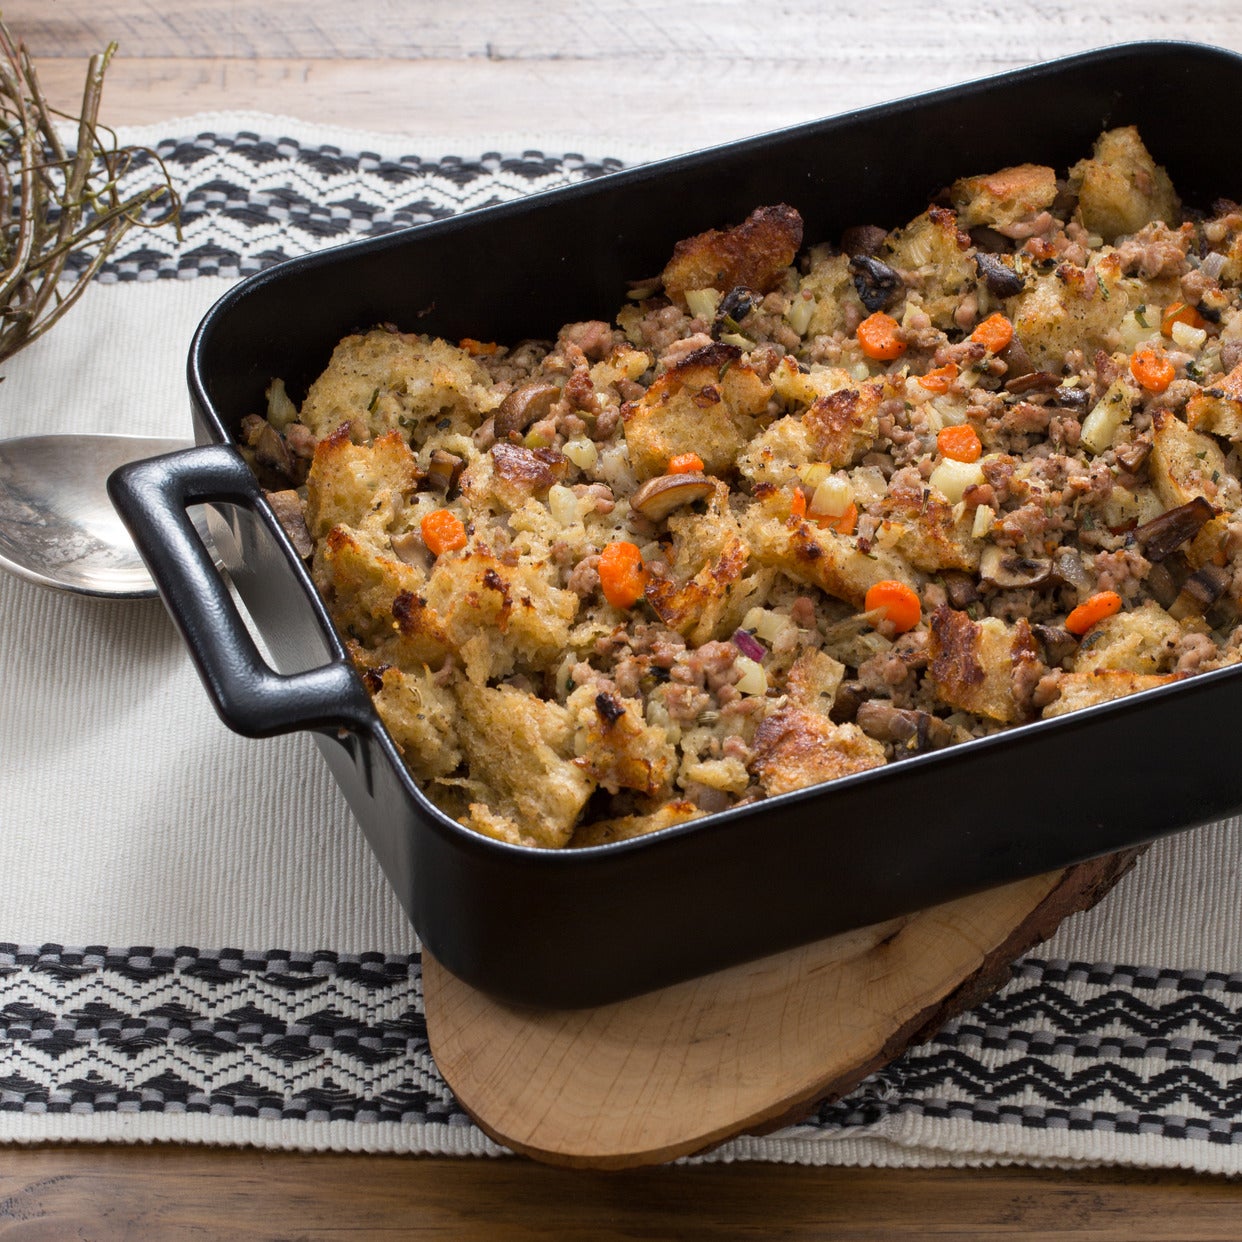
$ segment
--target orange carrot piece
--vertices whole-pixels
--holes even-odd
[[[1176,375],[1175,367],[1162,352],[1147,347],[1136,352],[1130,359],[1130,370],[1136,381],[1145,389],[1156,394],[1162,393],[1169,387]]]
[[[897,580],[883,580],[872,585],[866,593],[864,604],[866,612],[883,610],[885,617],[897,633],[903,633],[912,629],[919,623],[922,613],[921,604],[917,593],[905,583]]]
[[[1073,634],[1080,637],[1086,634],[1094,625],[1119,612],[1122,606],[1122,599],[1116,591],[1108,590],[1094,594],[1070,612],[1065,623],[1065,628]]]
[[[907,346],[898,336],[899,326],[896,320],[886,313],[877,311],[862,321],[855,332],[864,354],[874,360],[886,361],[898,358],[906,351]]]
[[[857,503],[851,502],[843,513],[834,517],[828,515],[814,516],[813,519],[820,528],[833,530],[846,535],[853,534],[857,527],[858,515]]]
[[[469,337],[459,340],[459,347],[472,356],[487,355],[494,355],[499,352],[500,346],[494,342],[483,342]]]
[[[643,597],[649,576],[638,547],[628,541],[615,541],[606,545],[600,553],[597,569],[603,594],[610,605],[623,609],[631,607]]]
[[[940,367],[933,369],[922,376],[918,377],[919,384],[929,391],[939,394],[945,394],[960,372],[956,364],[951,362]]]
[[[998,312],[991,315],[980,323],[971,334],[971,340],[982,344],[993,354],[1001,352],[1012,341],[1014,334],[1013,325],[1008,318]]]
[[[705,468],[703,460],[696,453],[691,452],[673,456],[668,462],[667,473],[671,474],[684,473],[702,473]]]
[[[807,514],[807,499],[805,493],[799,488],[794,488],[791,504],[791,516],[798,518],[804,518]]]
[[[945,426],[937,435],[937,447],[943,456],[959,462],[970,463],[978,461],[982,454],[982,446],[979,436],[973,427],[967,424]]]
[[[1173,325],[1178,322],[1182,322],[1193,328],[1200,329],[1206,326],[1206,321],[1196,308],[1182,301],[1176,301],[1167,308],[1162,318],[1161,325],[1161,334],[1167,338],[1172,338]]]
[[[445,552],[459,550],[467,544],[467,535],[463,521],[450,511],[441,509],[428,514],[420,522],[420,530],[424,543],[434,556],[438,556]]]

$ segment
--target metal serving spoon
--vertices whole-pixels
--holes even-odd
[[[116,435],[58,435],[0,439],[0,568],[38,584],[86,595],[131,598],[151,597],[157,592],[124,526],[107,496],[105,485],[110,472],[126,463],[191,447],[185,440]],[[205,536],[206,526],[199,516],[195,524]]]

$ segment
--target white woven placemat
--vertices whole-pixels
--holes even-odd
[[[307,738],[244,741],[218,723],[160,603],[73,599],[0,576],[0,1141],[156,1139],[272,1147],[497,1154],[457,1106],[430,1059],[422,1015],[418,947],[407,921]],[[1112,1163],[1242,1171],[1242,956],[1239,822],[1233,821],[1159,843],[1104,904],[1067,922],[996,996],[805,1122],[763,1139],[740,1138],[708,1158],[874,1164]],[[123,135],[156,144],[184,188],[185,239],[137,234],[57,331],[2,368],[0,435],[104,430],[188,434],[183,361],[193,325],[234,279],[284,256],[615,169],[620,159],[556,148],[453,154],[429,139],[412,156],[394,140],[318,129],[275,118],[232,115]],[[657,152],[622,150],[627,161]]]

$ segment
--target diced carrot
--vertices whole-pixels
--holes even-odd
[[[500,346],[494,342],[483,342],[469,337],[459,340],[459,347],[472,356],[487,355],[493,355],[500,351]]]
[[[1094,625],[1119,612],[1122,606],[1122,599],[1116,591],[1108,590],[1094,594],[1070,612],[1065,623],[1065,628],[1071,633],[1080,637],[1086,634]]]
[[[945,394],[959,373],[959,369],[955,363],[949,363],[934,369],[919,377],[918,381],[921,386],[930,391],[939,394]]]
[[[801,518],[807,516],[807,499],[805,493],[799,488],[795,488],[793,494],[791,505],[791,515],[797,518]]]
[[[862,321],[858,326],[856,335],[864,354],[871,359],[885,361],[896,359],[906,351],[907,345],[898,337],[899,327],[897,321],[886,313],[877,311]]]
[[[448,510],[443,509],[427,514],[420,522],[420,531],[425,545],[436,557],[447,551],[461,550],[467,544],[467,536],[464,524],[455,514]]]
[[[866,593],[864,603],[866,612],[882,610],[887,620],[897,633],[903,633],[912,629],[919,623],[922,613],[921,604],[917,593],[905,583],[897,580],[883,580],[872,585]]]
[[[937,434],[937,447],[943,456],[962,463],[972,463],[978,461],[982,454],[982,444],[976,431],[968,424],[946,426]]]
[[[1001,352],[1013,339],[1014,329],[1010,320],[998,312],[991,315],[980,323],[971,334],[971,340],[982,344],[993,354]]]
[[[1182,301],[1176,301],[1167,308],[1162,318],[1161,325],[1161,334],[1167,338],[1172,338],[1173,325],[1179,321],[1193,328],[1200,329],[1206,326],[1206,321],[1196,308]]]
[[[604,547],[599,556],[597,569],[603,594],[610,605],[623,609],[631,607],[643,597],[649,576],[638,547],[628,541],[614,541]]]
[[[1130,358],[1130,370],[1136,381],[1145,389],[1156,394],[1162,393],[1169,387],[1176,375],[1175,367],[1162,352],[1149,348],[1139,350]]]
[[[673,456],[668,462],[667,473],[671,474],[684,473],[702,473],[705,468],[703,460],[696,453],[691,452]]]
[[[853,534],[857,526],[858,516],[858,509],[856,503],[851,502],[843,512],[836,516],[823,515],[813,516],[813,519],[820,528],[833,530],[846,535]]]

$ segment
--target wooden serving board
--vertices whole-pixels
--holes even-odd
[[[1136,861],[1143,846],[742,965],[622,1002],[580,1010],[532,1009],[502,1003],[464,984],[423,952],[423,985],[429,1040],[437,1066],[465,1109],[496,1142],[541,1161],[569,1166],[619,1168],[658,1163],[703,1150],[744,1132],[764,1132],[802,1117],[821,1101],[838,1096],[1005,982],[1012,960],[1052,933],[1067,915],[1094,905]]]

